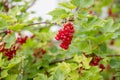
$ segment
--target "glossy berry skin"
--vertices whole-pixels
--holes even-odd
[[[59,30],[55,38],[56,40],[61,41],[62,41],[60,45],[60,47],[66,50],[70,47],[69,46],[71,43],[73,36],[73,35],[75,31],[73,24],[70,22],[68,22],[64,24],[62,29]]]
[[[96,56],[91,60],[90,65],[93,66],[97,66],[102,59],[101,57],[97,56]]]
[[[12,49],[6,49],[5,54],[3,55],[8,56],[8,60],[11,60],[16,54],[16,50],[15,49],[11,50]]]
[[[102,72],[105,68],[105,66],[103,64],[100,64],[99,66]]]

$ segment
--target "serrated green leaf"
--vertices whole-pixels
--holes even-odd
[[[15,66],[23,60],[21,59],[25,57],[23,56],[21,57],[12,59],[9,63],[8,66],[4,67],[4,69],[10,69]]]
[[[83,66],[85,69],[89,69],[90,67],[90,65],[89,64],[92,58],[86,58],[83,54],[82,56],[82,60]]]
[[[53,17],[53,20],[60,19],[58,18],[63,18],[63,15],[68,15],[67,11],[64,9],[56,8],[56,9],[48,13],[50,15]]]
[[[87,8],[94,4],[94,0],[71,0],[71,3],[75,5],[76,7],[83,8]]]
[[[114,30],[117,30],[113,28],[113,22],[114,24],[113,19],[108,19],[110,20],[107,20],[104,22],[103,29],[104,32],[114,32]]]
[[[60,3],[58,4],[66,8],[70,9],[74,9],[76,7],[74,5],[68,2],[69,3],[63,2],[65,3]]]
[[[59,69],[57,69],[54,75],[54,79],[52,80],[65,80],[64,74],[62,73],[61,72]]]
[[[4,70],[0,73],[1,75],[0,79],[4,78],[8,76],[8,70]]]

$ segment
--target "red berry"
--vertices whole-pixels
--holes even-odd
[[[93,57],[93,58],[90,63],[91,66],[97,66],[99,63],[103,58],[99,57],[100,56],[97,56]]]
[[[105,66],[103,64],[100,64],[99,66],[102,72],[105,68]]]
[[[55,38],[57,40],[61,40],[62,41],[60,45],[61,48],[65,49],[65,50],[69,48],[69,46],[71,43],[71,41],[73,37],[73,35],[75,31],[72,23],[70,22],[68,22],[63,25],[63,29],[60,29],[58,32],[58,33]]]
[[[17,38],[16,43],[18,43],[22,44],[26,43],[28,37],[26,35],[24,38],[20,36],[20,37]]]
[[[63,43],[62,44],[61,42],[60,47],[66,50],[68,49],[68,45],[67,45]]]
[[[16,50],[14,48],[13,51],[10,47],[10,49],[5,49],[5,54],[4,55],[8,57],[8,60],[11,60],[16,54]]]

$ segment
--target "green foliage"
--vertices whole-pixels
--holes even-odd
[[[94,4],[94,0],[71,0],[71,3],[75,5],[77,7],[83,8],[87,8]]]
[[[67,14],[70,14],[64,9],[60,9],[58,8],[52,11],[48,13],[53,16],[53,20],[55,20],[63,18],[63,19],[67,17]]]
[[[42,22],[42,20],[40,17],[31,19],[29,19],[29,15],[34,13],[30,12],[27,12],[27,10],[30,6],[34,0],[30,0],[28,3],[28,0],[11,0],[7,3],[13,7],[9,8],[4,4],[5,0],[2,1],[0,1],[0,80],[112,80],[112,77],[116,77],[116,80],[119,80],[120,73],[119,75],[120,67],[119,63],[120,61],[119,54],[113,49],[111,49],[111,45],[113,45],[110,40],[117,40],[116,44],[120,47],[120,41],[119,43],[120,35],[120,29],[119,16],[117,17],[116,18],[114,13],[117,13],[118,15],[119,9],[118,3],[114,2],[115,4],[112,3],[113,0],[71,0],[59,3],[60,7],[59,7],[48,13],[48,14],[52,16],[52,20],[50,21]],[[62,27],[63,23],[70,21],[73,23],[75,30],[71,44],[68,50],[64,50],[59,47],[59,42],[54,39],[55,36],[57,32],[55,32],[51,31],[51,27],[57,24],[58,25]],[[30,31],[30,34],[34,34],[32,36],[27,38],[27,41],[23,44],[17,44],[17,38],[16,34],[20,32],[23,38],[26,35],[21,31]],[[104,19],[100,18],[102,8],[106,6],[110,9],[112,5],[113,6],[112,10],[113,10],[112,16],[108,16]],[[6,49],[12,50],[14,46],[18,48],[12,59],[10,60],[6,59],[9,58],[5,56],[5,52],[2,51],[3,47]],[[94,60],[94,56],[99,56],[103,58],[98,64],[97,66],[91,66],[90,64],[92,60]],[[104,64],[105,68],[103,71],[100,67],[100,64]],[[23,2],[23,5],[18,5],[20,4],[13,5],[13,3]],[[6,30],[10,30],[13,32],[9,33],[7,33]],[[114,57],[111,57],[111,54],[116,56],[116,54],[118,58]],[[94,14],[91,14],[90,11],[94,11]],[[3,45],[2,42],[6,42]],[[39,23],[34,23],[35,21]],[[115,47],[116,45],[112,46]]]

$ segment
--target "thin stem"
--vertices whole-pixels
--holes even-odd
[[[49,24],[60,25],[56,23],[46,22],[39,22],[37,23],[32,23],[25,26],[30,26],[42,24]]]
[[[40,22],[36,23],[32,23],[27,25],[28,26],[30,26],[42,24],[51,24],[48,22]]]
[[[33,1],[28,7],[26,10],[27,10],[33,6],[37,0],[33,0]]]
[[[106,56],[108,57],[120,57],[120,54],[110,54],[108,55]]]
[[[71,57],[67,58],[58,60],[56,60],[50,63],[51,66],[51,64],[55,64],[61,62],[62,62],[73,59],[73,57]],[[111,55],[107,55],[107,57],[120,57],[120,54],[109,54]]]
[[[73,59],[73,57],[71,57],[67,58],[58,60],[56,60],[50,63],[50,65],[55,64],[61,62],[62,62]]]

